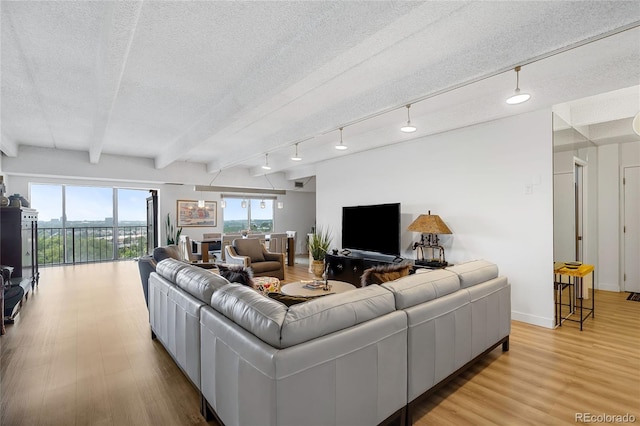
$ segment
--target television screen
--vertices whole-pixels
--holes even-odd
[[[342,228],[342,248],[347,249],[377,252],[383,254],[399,256],[400,252],[400,203],[343,207]]]

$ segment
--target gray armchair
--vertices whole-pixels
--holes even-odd
[[[167,258],[173,258],[177,260],[182,260],[182,256],[179,247],[175,245],[168,245],[170,246],[156,247],[153,252],[153,255],[148,255],[140,257],[138,261],[138,264],[142,287],[146,303],[148,308],[148,281],[150,273],[155,271],[157,263]]]
[[[268,276],[275,277],[281,280],[285,280],[284,264],[285,266],[285,257],[284,253],[273,253],[266,250],[263,244],[258,239],[250,238],[245,239],[237,239],[233,240],[231,245],[225,246],[226,263],[231,264],[239,264],[252,269],[254,276]]]

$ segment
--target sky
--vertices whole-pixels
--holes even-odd
[[[104,221],[106,217],[113,218],[113,188],[106,187],[76,186],[66,185],[65,194],[67,209],[66,213],[68,221]],[[44,222],[62,218],[62,185],[31,184],[31,207],[37,210],[39,215],[38,220]],[[146,199],[149,195],[148,190],[128,189],[118,189],[118,221],[146,221]],[[242,199],[226,198],[226,207],[223,212],[225,220],[247,219],[247,209],[241,207]],[[264,200],[266,205],[264,210],[260,208],[260,199],[251,199],[251,210],[252,220],[273,219],[273,200],[269,199]]]
[[[113,217],[113,189],[106,187],[72,186],[68,185],[65,192],[67,209],[66,213],[68,221],[103,221],[107,218]],[[39,214],[38,221],[48,221],[62,218],[62,185],[46,185],[32,184],[31,189],[31,207],[37,210]],[[118,197],[118,221],[146,221],[146,199],[149,195],[148,190],[125,189],[117,189]]]

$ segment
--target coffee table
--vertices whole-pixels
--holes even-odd
[[[306,282],[296,282],[283,285],[280,290],[284,295],[299,296],[315,296],[330,293],[342,293],[357,288],[353,285],[345,282],[333,280],[329,280],[328,282],[331,287],[330,291],[325,291],[321,288],[317,289],[313,289],[305,288]]]

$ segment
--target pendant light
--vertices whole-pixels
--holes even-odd
[[[409,111],[411,106],[409,103],[407,106],[406,104],[407,112],[407,123],[399,129],[403,132],[408,133],[416,132],[417,128],[411,124],[410,115]]]
[[[197,203],[198,208],[204,208],[205,206],[205,200],[203,199],[199,199]]]
[[[266,208],[266,204],[264,199],[262,199],[260,203],[260,207],[261,209],[265,209]]]
[[[247,209],[247,202],[244,198],[241,203],[241,208],[245,209],[246,207]]]
[[[345,150],[349,148],[343,143],[343,139],[342,135],[343,131],[343,127],[341,127],[339,128],[340,132],[340,140],[339,144],[335,145],[335,149],[340,150]]]
[[[298,143],[295,143],[295,154],[291,158],[292,161],[301,161],[302,159],[298,154]]]
[[[222,209],[226,208],[226,200],[223,199],[225,198],[221,199],[221,203],[220,204],[221,208],[224,208]]]
[[[265,153],[265,163],[262,167],[262,169],[267,170],[271,170],[271,167],[269,166],[268,159],[268,153]]]
[[[519,73],[521,69],[521,65],[514,68],[517,78],[517,82],[515,92],[512,96],[506,99],[506,103],[512,105],[519,104],[527,101],[530,99],[530,95],[527,93],[521,93],[519,86]]]
[[[640,136],[640,112],[638,112],[635,116],[632,122],[632,127],[634,132],[639,136]]]

